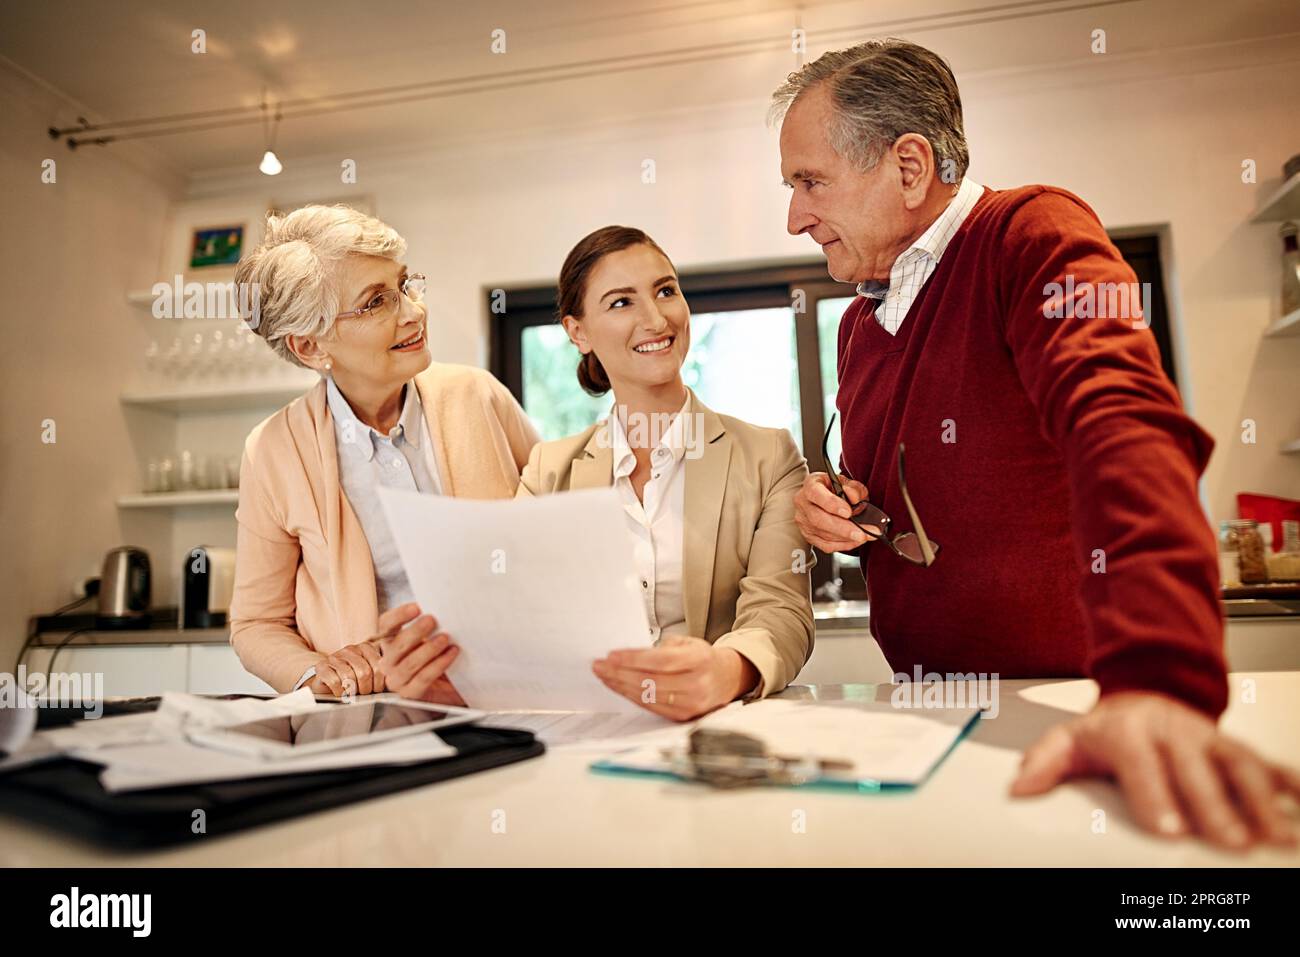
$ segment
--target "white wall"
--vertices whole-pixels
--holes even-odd
[[[131,151],[70,150],[50,140],[44,130],[67,102],[0,60],[0,111],[6,125],[0,143],[0,177],[4,228],[0,230],[3,349],[0,353],[0,542],[4,559],[0,576],[0,671],[10,670],[30,613],[52,610],[70,600],[72,580],[97,574],[104,551],[125,541],[150,547],[165,540],[167,529],[152,523],[124,530],[113,502],[117,495],[139,488],[130,435],[117,398],[143,351],[146,339],[124,295],[153,276],[170,203],[179,195],[181,179]],[[55,183],[41,183],[43,159],[55,159]],[[56,443],[42,443],[42,422],[54,421]]]

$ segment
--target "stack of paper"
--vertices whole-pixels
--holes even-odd
[[[14,759],[42,759],[63,754],[103,766],[99,779],[107,791],[128,791],[185,784],[269,776],[329,769],[412,763],[454,755],[456,751],[434,734],[415,735],[321,754],[277,760],[238,755],[195,745],[186,738],[189,732],[338,706],[318,703],[308,688],[272,699],[219,700],[178,693],[165,693],[157,712],[87,720],[63,727],[35,733]]]

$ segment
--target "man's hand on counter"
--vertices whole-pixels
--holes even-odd
[[[1070,779],[1084,777],[1112,777],[1118,783],[1137,822],[1147,830],[1169,837],[1198,834],[1214,844],[1241,851],[1257,843],[1295,845],[1294,828],[1279,803],[1286,796],[1300,800],[1300,773],[1265,760],[1243,744],[1221,733],[1212,720],[1185,704],[1157,693],[1123,692],[1104,696],[1089,713],[1053,727],[1027,750],[1010,792],[1015,796],[1039,795]]]

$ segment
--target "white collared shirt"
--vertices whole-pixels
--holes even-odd
[[[641,583],[651,642],[656,642],[664,635],[687,635],[684,605],[683,572],[685,465],[684,427],[690,396],[656,444],[650,455],[651,474],[643,489],[643,498],[639,501],[630,478],[636,467],[636,458],[615,406],[608,419],[609,438],[611,443],[613,484],[628,516],[628,527],[634,543],[635,566]],[[639,443],[653,439],[649,424],[635,421],[629,425]],[[640,427],[646,434],[644,440],[637,435]]]
[[[963,223],[982,194],[983,187],[966,176],[948,205],[924,233],[897,257],[891,268],[888,283],[871,279],[858,285],[857,294],[876,300],[875,320],[891,335],[896,334],[923,285],[933,272],[952,238]]]
[[[364,532],[371,551],[379,612],[415,599],[390,530],[379,503],[376,488],[380,486],[441,495],[436,458],[417,388],[411,383],[406,384],[402,411],[398,423],[385,435],[360,421],[331,377],[327,382],[327,400],[334,423],[341,486]]]

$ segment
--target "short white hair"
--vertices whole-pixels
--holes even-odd
[[[281,357],[297,365],[303,365],[289,347],[287,336],[327,336],[341,310],[335,271],[340,262],[351,254],[370,255],[398,261],[405,253],[407,243],[394,229],[376,218],[346,206],[307,205],[284,215],[268,215],[263,242],[238,262],[235,278],[238,289],[249,291],[242,301],[256,303],[256,308],[244,316],[246,322]]]

